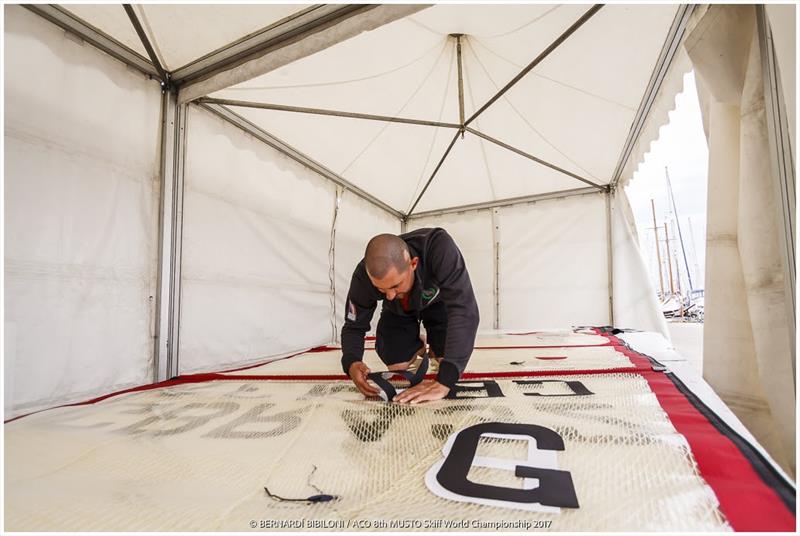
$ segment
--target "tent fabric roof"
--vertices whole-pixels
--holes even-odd
[[[474,119],[473,115],[588,11],[586,5],[447,5],[435,5],[362,33],[262,75],[211,94],[213,99],[244,101],[283,109],[257,109],[226,104],[230,109],[398,211],[408,214],[470,204],[611,184],[653,72],[680,7],[676,5],[605,5],[545,56],[543,60]],[[164,68],[173,71],[258,30],[309,10],[313,5],[137,5],[134,9]],[[124,10],[118,5],[69,5],[64,8],[141,54],[147,55]],[[298,112],[296,107],[446,123],[439,127]],[[623,170],[629,174],[651,141],[641,138]],[[651,123],[646,135],[655,137],[658,126]],[[472,129],[458,135],[462,120]],[[661,102],[672,102],[675,94],[663,96]],[[667,119],[663,104],[658,123]],[[667,84],[671,93],[680,85]]]
[[[158,55],[159,61],[168,70],[178,69],[207,54],[254,32],[304,10],[310,6],[294,4],[281,5],[277,4],[263,5],[240,4],[230,5],[197,4],[189,5],[158,4],[135,4],[134,9]],[[69,4],[62,7],[146,57],[147,54],[126,13],[120,4],[77,5]]]

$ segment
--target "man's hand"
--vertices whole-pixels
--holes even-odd
[[[360,361],[356,361],[350,365],[348,372],[351,379],[361,393],[365,396],[370,397],[379,396],[379,391],[374,387],[369,384],[367,376],[371,371],[366,364]]]
[[[415,386],[405,390],[401,393],[394,397],[394,402],[401,404],[415,404],[423,402],[439,400],[446,396],[451,389],[433,380],[425,380]]]

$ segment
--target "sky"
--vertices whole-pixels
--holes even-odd
[[[676,108],[669,113],[669,123],[661,127],[658,138],[651,146],[626,189],[635,218],[641,251],[649,268],[655,288],[659,288],[651,198],[655,203],[655,210],[662,250],[664,284],[668,288],[667,262],[663,244],[664,236],[663,225],[665,221],[673,221],[665,172],[665,166],[669,173],[694,290],[704,288],[708,151],[693,72],[685,74],[683,91],[676,96]],[[670,253],[679,256],[681,284],[686,285],[686,271],[681,252],[680,241],[671,242]],[[677,237],[677,229],[672,222],[669,230],[670,238]],[[675,256],[672,260],[674,274]]]

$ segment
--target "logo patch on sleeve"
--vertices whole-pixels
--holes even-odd
[[[439,293],[440,289],[437,287],[433,287],[428,289],[424,289],[421,294],[424,301],[431,302]]]
[[[351,321],[356,321],[357,316],[356,309],[356,308],[352,301],[348,300],[348,306],[347,319]]]

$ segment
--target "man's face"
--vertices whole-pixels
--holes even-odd
[[[376,278],[369,274],[368,275],[373,285],[390,300],[397,298],[403,299],[412,289],[414,281],[414,272],[418,263],[418,258],[416,257],[410,260],[406,270],[400,274],[395,267],[391,267],[387,273],[383,278]]]

